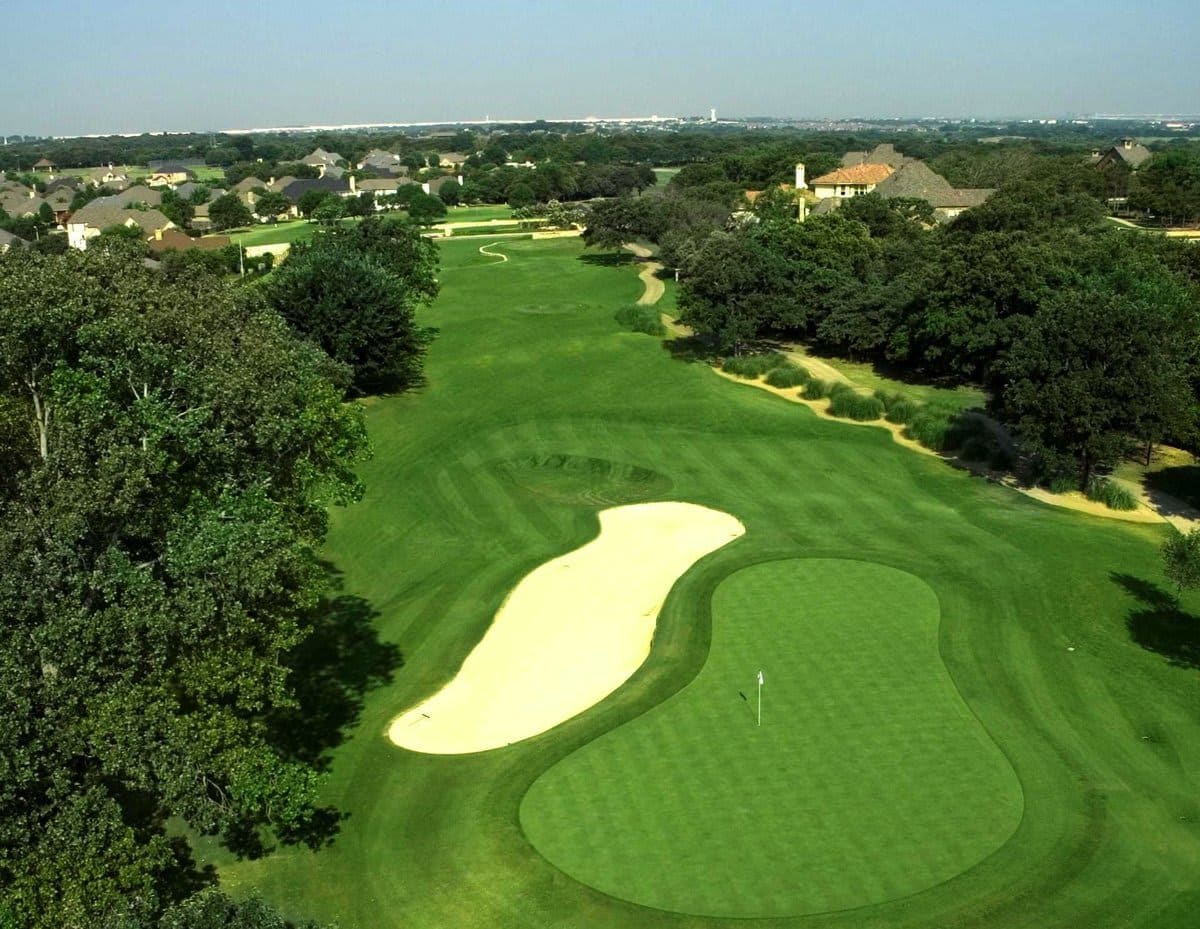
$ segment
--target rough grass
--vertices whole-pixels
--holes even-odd
[[[643,305],[631,303],[620,308],[615,315],[616,321],[631,331],[658,337],[665,336],[666,330],[661,319],[661,314],[657,305]]]

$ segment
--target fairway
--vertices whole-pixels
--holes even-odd
[[[1200,906],[1200,676],[1184,632],[1170,629],[1157,606],[1166,592],[1157,554],[1163,530],[1058,510],[899,446],[884,429],[850,428],[766,393],[728,382],[654,338],[621,330],[613,313],[643,293],[632,258],[584,250],[579,239],[467,241],[441,241],[440,298],[419,320],[438,329],[421,389],[366,404],[374,457],[360,468],[367,490],[361,503],[332,511],[327,556],[361,621],[329,649],[339,676],[373,685],[350,701],[343,741],[330,753],[322,800],[344,813],[336,841],[317,851],[286,845],[261,858],[238,860],[206,839],[198,842],[198,864],[213,864],[232,893],[259,892],[293,918],[335,921],[344,929],[627,929],[731,929],[756,914],[781,929],[1192,929]],[[390,722],[452,681],[523,577],[596,538],[601,511],[622,504],[679,501],[731,515],[746,533],[682,571],[658,613],[650,655],[627,681],[593,707],[517,744],[467,755],[430,755],[398,748],[387,737]],[[766,671],[762,730],[753,725],[754,674]]]
[[[720,584],[713,598],[713,639],[708,661],[696,679],[670,700],[565,759],[538,780],[522,803],[522,825],[535,847],[564,872],[616,896],[662,909],[726,916],[783,916],[852,908],[906,896],[954,877],[999,848],[1018,826],[1022,810],[1021,789],[1010,766],[959,696],[937,653],[938,605],[933,590],[908,573],[859,561],[787,558],[744,568]],[[765,668],[765,719],[758,726],[754,674]]]

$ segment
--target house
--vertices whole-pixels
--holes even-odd
[[[34,190],[17,186],[19,187],[10,187],[0,192],[0,208],[9,216],[14,218],[35,217],[46,202]]]
[[[981,204],[996,191],[982,188],[956,188],[918,159],[899,155],[891,145],[880,145],[870,153],[848,153],[847,157],[864,154],[870,158],[878,157],[886,160],[861,162],[844,167],[812,180],[811,185],[818,202],[811,213],[822,216],[836,209],[843,200],[873,191],[888,199],[921,199],[932,205],[937,220],[944,221],[952,219],[966,210]],[[797,165],[797,185],[803,183],[803,165]]]
[[[469,156],[458,152],[444,152],[438,154],[439,164],[456,168],[458,168],[466,162]]]
[[[400,156],[394,153],[378,149],[373,149],[356,165],[360,169],[372,169],[381,171],[390,172],[395,168],[405,167],[400,164]]]
[[[811,186],[818,200],[835,198],[844,199],[873,191],[878,185],[889,177],[896,169],[890,165],[882,163],[861,163],[850,167],[842,167],[812,180]]]
[[[943,220],[952,219],[967,209],[980,205],[994,193],[995,189],[956,188],[918,159],[909,159],[878,185],[877,191],[881,196],[891,199],[907,198],[924,200],[932,206],[938,219]]]
[[[67,175],[61,175],[46,183],[46,193],[49,194],[61,189],[68,189],[74,192],[80,187],[81,183],[80,178]]]
[[[0,229],[0,255],[12,248],[20,246],[24,246],[28,244],[25,240],[6,230]]]
[[[41,158],[33,166],[33,172],[43,172],[52,174],[56,169],[56,164],[51,160],[47,158]]]
[[[88,184],[94,187],[105,186],[115,189],[119,189],[129,186],[128,172],[126,168],[117,169],[111,164],[106,167],[100,167],[87,169],[81,173],[83,183]]]
[[[231,244],[231,239],[227,236],[217,235],[198,238],[189,236],[176,228],[157,229],[149,241],[149,249],[157,254],[168,251],[205,250],[219,250]]]
[[[60,187],[52,192],[48,192],[44,201],[48,203],[55,216],[55,222],[64,226],[71,212],[71,205],[77,192],[68,187]]]
[[[173,223],[164,215],[156,209],[132,209],[102,202],[114,198],[100,198],[82,207],[70,216],[67,226],[68,246],[80,250],[86,250],[88,241],[97,236],[105,229],[116,225],[138,227],[148,240],[161,230],[173,228]]]
[[[452,182],[462,186],[464,178],[460,175],[447,175],[434,178],[421,184],[422,190],[427,194],[437,195],[446,184]]]
[[[395,194],[401,186],[412,185],[417,183],[408,177],[396,177],[394,178],[367,178],[357,181],[357,189],[362,192],[376,194]]]
[[[92,202],[112,206],[118,206],[127,208],[140,207],[152,208],[160,206],[162,201],[162,192],[142,185],[136,185],[109,196],[101,197]]]
[[[302,160],[302,164],[320,168],[327,168],[337,166],[338,162],[346,160],[341,155],[335,152],[329,152],[319,147]]]
[[[322,191],[349,198],[354,192],[350,183],[343,179],[324,177],[313,179],[293,179],[285,186],[279,190],[293,205],[297,204],[302,196],[311,191]]]
[[[196,174],[189,168],[179,163],[167,163],[158,169],[152,172],[145,182],[149,186],[155,187],[160,186],[169,186],[173,187],[191,180],[195,180]]]
[[[1136,170],[1152,157],[1153,153],[1135,139],[1129,137],[1120,139],[1117,144],[1106,150],[1092,152],[1092,160],[1097,168],[1103,170],[1117,165],[1125,167],[1131,170]]]
[[[854,151],[848,152],[842,157],[841,166],[846,168],[868,163],[873,164],[885,164],[895,168],[899,168],[910,159],[896,151],[894,145],[890,143],[880,143],[871,152],[861,151]]]
[[[208,192],[208,197],[206,201],[199,204],[195,204],[193,216],[190,224],[194,229],[203,230],[211,227],[211,220],[209,212],[211,204],[228,192],[223,188],[210,188]],[[190,195],[181,193],[187,185],[183,185],[175,191],[178,195],[191,197]]]

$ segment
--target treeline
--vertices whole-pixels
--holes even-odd
[[[1167,440],[1193,444],[1196,426],[1197,349],[1200,344],[1200,251],[1165,239],[1114,229],[1102,223],[1102,207],[1080,188],[1080,172],[1051,169],[1036,179],[1013,183],[945,227],[931,227],[920,201],[888,201],[871,194],[848,202],[835,214],[796,221],[773,217],[691,241],[682,260],[681,318],[723,353],[741,354],[765,339],[803,339],[828,352],[885,363],[915,378],[984,384],[991,390],[993,413],[1014,428],[1039,475],[1048,479],[1070,472],[1085,489],[1098,469],[1112,464],[1130,445]]]
[[[414,226],[370,220],[305,245],[267,285],[239,286],[192,257],[149,270],[136,243],[102,235],[86,250],[53,257],[18,248],[0,255],[0,632],[5,705],[0,722],[0,926],[36,929],[95,926],[128,929],[284,929],[284,919],[260,902],[234,903],[205,884],[178,826],[218,838],[237,854],[261,856],[278,844],[322,845],[333,839],[341,813],[317,802],[323,760],[353,716],[364,690],[398,663],[394,650],[373,636],[369,604],[332,592],[330,573],[319,557],[331,507],[356,501],[362,490],[353,467],[368,452],[362,410],[345,395],[403,388],[419,380],[429,332],[413,323],[413,310],[436,294],[436,252]],[[350,649],[371,656],[372,675],[351,683],[337,664]]]

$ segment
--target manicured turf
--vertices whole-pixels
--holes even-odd
[[[446,216],[437,222],[442,223],[475,222],[497,219],[507,220],[512,218],[513,210],[505,204],[483,204],[481,205],[448,207]]]
[[[1002,846],[1020,822],[1023,798],[1014,771],[960,698],[937,652],[939,611],[934,591],[909,573],[855,560],[783,559],[742,569],[720,584],[713,598],[713,637],[709,659],[694,682],[657,708],[569,756],[537,780],[522,804],[521,823],[535,847],[568,874],[619,897],[667,910],[730,916],[781,916],[846,909],[903,897],[954,877]],[[756,672],[765,669],[765,718],[757,726]]]
[[[1021,782],[1025,810],[1011,838],[981,862],[935,886],[883,903],[769,922],[778,929],[1191,929],[1200,904],[1200,623],[1175,620],[1162,604],[1157,528],[1112,522],[1049,507],[896,445],[883,430],[848,427],[675,358],[653,337],[621,331],[613,312],[642,292],[634,267],[582,257],[578,239],[497,243],[508,263],[478,253],[478,240],[443,241],[442,296],[422,321],[439,328],[423,390],[369,405],[375,457],[360,469],[369,489],[360,505],[334,512],[328,553],[343,575],[347,635],[324,650],[347,678],[373,679],[390,663],[355,618],[366,618],[400,653],[388,683],[344,704],[357,720],[331,758],[324,799],[347,814],[335,843],[317,852],[293,848],[238,863],[204,843],[197,851],[235,892],[260,891],[293,916],[337,920],[344,929],[496,929],[502,927],[697,929],[746,925],[738,919],[686,917],[623,900],[569,876],[537,852],[521,828],[521,801],[532,784],[579,748],[614,772],[615,758],[599,758],[608,732],[615,747],[646,727],[689,697],[708,661],[728,661],[711,614],[714,593],[738,570],[778,559],[852,559],[894,567],[928,583],[940,605],[937,653],[961,697]],[[637,486],[734,514],[748,527],[744,538],[701,562],[679,581],[662,611],[652,656],[632,680],[598,707],[538,738],[493,753],[435,758],[398,750],[384,737],[388,720],[450,678],[521,575],[594,536],[599,505],[573,472],[544,486],[511,478],[498,463],[526,460],[615,462],[602,475],[642,475]],[[946,847],[961,841],[978,851],[1008,815],[977,812],[978,789],[948,789],[910,801],[920,815],[890,864],[864,874],[865,849],[822,892],[849,901],[848,888],[966,865],[971,855]],[[892,760],[906,702],[872,690],[870,680],[842,687],[879,710],[862,733],[857,778],[847,757],[822,760],[851,774],[818,787],[805,769],[793,774],[809,813],[878,815],[876,757]],[[885,590],[876,648],[903,654]],[[949,725],[943,740],[922,732],[922,750],[953,759],[962,728]],[[667,838],[647,828],[634,845],[616,850],[645,862]],[[786,700],[786,673],[769,666],[767,699]],[[725,866],[715,858],[707,870],[689,864],[708,886],[727,882]],[[795,856],[819,852],[818,836],[794,831]],[[924,640],[924,672],[945,681]],[[853,657],[822,651],[823,661],[851,668]],[[595,829],[589,840],[598,851],[609,845],[607,829]],[[744,681],[749,687],[760,655],[747,652]],[[873,590],[864,584],[845,599],[865,604]],[[931,802],[944,812],[940,833],[930,818]]]

